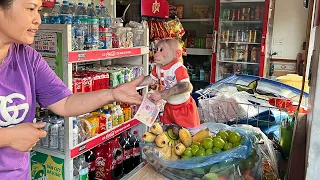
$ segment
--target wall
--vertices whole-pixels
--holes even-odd
[[[305,40],[307,21],[308,13],[307,9],[303,8],[303,0],[276,0],[275,11],[275,15],[273,31],[273,37],[272,50],[280,53],[278,56],[274,56],[274,58],[283,59],[288,59],[295,60],[297,54],[302,48],[302,44]],[[274,41],[282,40],[284,44],[280,45],[274,44]]]

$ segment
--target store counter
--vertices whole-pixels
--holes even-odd
[[[152,165],[148,164],[146,164],[138,171],[127,180],[168,180],[168,179],[156,171]]]

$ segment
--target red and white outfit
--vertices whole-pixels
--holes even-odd
[[[164,124],[176,124],[185,127],[191,128],[200,125],[200,121],[198,112],[196,104],[192,97],[190,96],[190,92],[186,92],[184,93],[170,96],[167,100],[167,102],[164,108],[163,121]],[[180,61],[176,60],[163,67],[156,65],[153,69],[151,74],[151,78],[155,80],[160,82],[161,90],[169,89],[181,82],[190,82],[189,76],[186,68]]]

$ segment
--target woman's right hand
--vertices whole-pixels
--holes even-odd
[[[9,142],[9,146],[14,149],[19,151],[26,152],[30,151],[36,144],[40,139],[41,138],[46,137],[47,134],[46,131],[42,130],[43,127],[45,127],[46,123],[23,123],[7,129],[8,131],[10,141]]]

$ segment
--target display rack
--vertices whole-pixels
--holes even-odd
[[[148,46],[149,44],[148,29],[144,29],[144,46],[140,47],[126,48],[122,48],[99,50],[71,51],[71,25],[61,25],[53,24],[55,25],[46,24],[41,26],[37,34],[51,34],[52,36],[57,38],[57,42],[52,44],[51,46],[61,46],[59,47],[46,50],[40,50],[40,53],[45,57],[49,54],[57,53],[58,57],[60,52],[61,62],[55,62],[56,67],[55,72],[60,72],[59,76],[68,87],[70,89],[72,89],[72,69],[74,64],[82,62],[88,62],[106,60],[112,60],[117,64],[123,62],[127,64],[142,65],[144,70],[145,75],[149,75],[149,50]],[[132,119],[128,121],[94,137],[75,146],[73,146],[73,136],[72,132],[73,122],[73,117],[66,117],[64,125],[65,129],[65,137],[64,152],[56,150],[53,150],[37,146],[32,149],[35,151],[64,160],[64,175],[63,179],[68,180],[73,178],[73,159],[87,151],[103,143],[104,142],[116,137],[123,132],[128,130],[140,124],[140,122],[136,119]],[[137,87],[137,90],[142,90],[143,95],[147,93],[147,86]],[[146,126],[141,124],[139,131],[141,132],[145,131]]]

